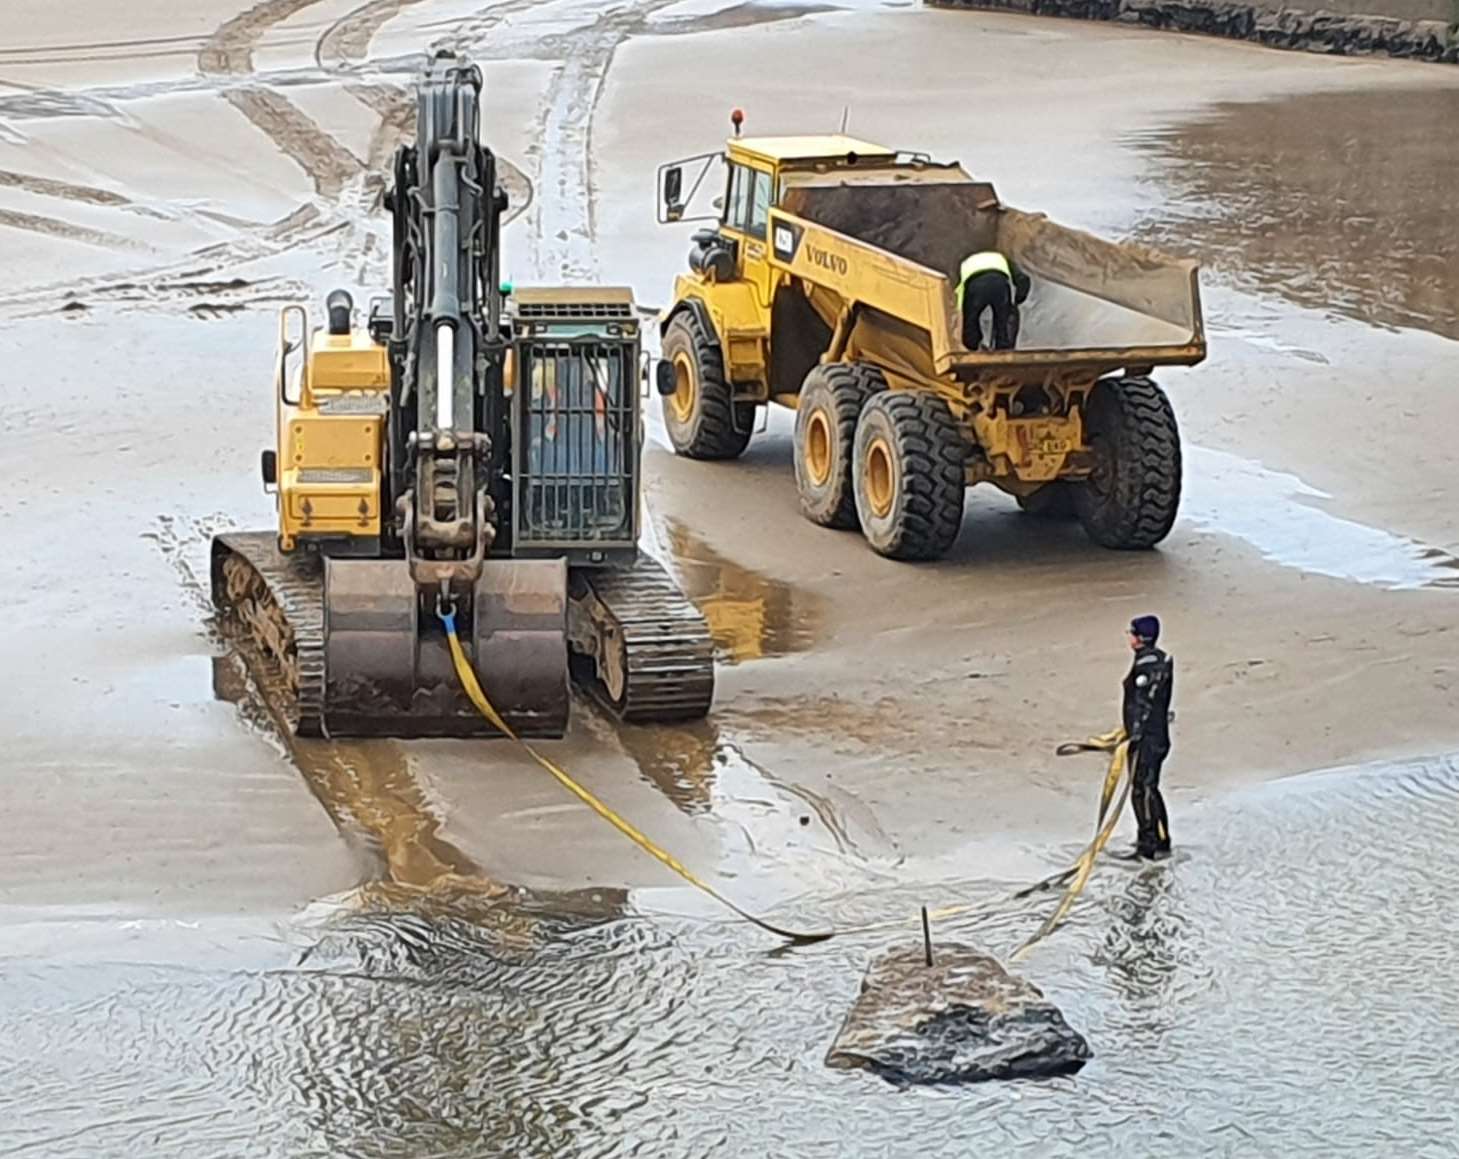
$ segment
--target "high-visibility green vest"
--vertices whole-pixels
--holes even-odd
[[[962,307],[966,286],[969,279],[977,274],[990,271],[1000,272],[1012,282],[1012,273],[1008,258],[996,251],[980,251],[965,258],[960,267],[959,307]]]

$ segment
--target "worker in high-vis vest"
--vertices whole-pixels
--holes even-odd
[[[981,315],[988,309],[992,312],[991,348],[998,350],[1013,349],[1020,325],[1018,307],[1027,299],[1031,281],[1003,254],[997,251],[979,251],[968,256],[961,264],[959,287],[963,346],[970,351],[980,350],[983,343]]]

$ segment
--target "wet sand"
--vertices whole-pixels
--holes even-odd
[[[1213,355],[1202,368],[1167,375],[1189,448],[1185,516],[1161,552],[1135,557],[1093,551],[1075,529],[1031,523],[1000,496],[977,491],[954,555],[935,567],[907,568],[874,558],[855,536],[815,530],[796,515],[786,416],[776,412],[741,463],[706,466],[648,452],[654,539],[712,618],[724,663],[710,739],[625,737],[585,712],[562,751],[606,792],[635,805],[709,868],[743,873],[738,827],[713,808],[688,827],[654,786],[654,767],[712,786],[733,752],[780,782],[853,800],[895,849],[966,872],[1003,844],[1032,850],[1083,818],[1084,782],[1047,758],[1053,741],[1108,724],[1123,663],[1120,627],[1133,611],[1159,610],[1181,664],[1179,750],[1168,771],[1175,798],[1346,760],[1445,749],[1451,742],[1449,553],[1459,536],[1444,490],[1444,450],[1423,435],[1448,412],[1443,284],[1399,262],[1365,263],[1384,238],[1341,207],[1378,200],[1386,185],[1358,185],[1341,153],[1381,139],[1385,173],[1437,173],[1433,135],[1389,128],[1435,123],[1459,91],[1441,70],[1275,54],[1237,45],[1015,18],[873,7],[815,13],[793,7],[642,6],[600,19],[593,5],[273,4],[217,7],[214,26],[96,28],[95,45],[129,42],[157,66],[140,80],[136,55],[39,36],[3,73],[0,208],[9,218],[7,475],[27,482],[2,500],[20,530],[9,564],[14,650],[29,674],[5,708],[17,737],[12,809],[67,811],[85,789],[41,795],[20,786],[100,741],[143,798],[151,795],[153,745],[220,767],[265,762],[287,784],[290,762],[248,732],[199,678],[211,650],[197,593],[180,586],[214,526],[268,524],[271,504],[255,489],[255,450],[268,436],[272,306],[338,283],[382,285],[386,237],[371,209],[414,53],[430,43],[462,45],[485,62],[493,139],[534,186],[511,237],[513,271],[631,281],[645,303],[661,302],[682,259],[685,232],[652,226],[647,175],[660,160],[713,145],[730,102],[746,105],[752,131],[782,131],[850,117],[855,132],[962,158],[1011,199],[1120,236],[1138,232],[1212,258],[1207,290]],[[473,863],[515,882],[670,884],[500,746],[405,745],[403,759],[420,777],[459,786],[440,824],[470,833]],[[954,64],[968,52],[1063,61],[1058,79],[991,119]],[[1240,105],[1203,113],[1237,94],[1265,98],[1260,146],[1287,155],[1277,126],[1302,123],[1307,100],[1330,134],[1302,167],[1246,161]],[[325,818],[285,804],[252,818],[307,862],[331,862]],[[61,849],[17,872],[17,896],[111,871]],[[1398,210],[1409,250],[1450,244],[1420,180]],[[1326,218],[1298,217],[1285,243],[1280,215],[1330,181],[1342,193]],[[709,101],[669,118],[672,89],[688,55]],[[181,794],[159,830],[205,832],[207,804]],[[874,102],[837,87],[851,58],[885,81]],[[342,859],[295,887],[301,899],[347,884],[353,863]],[[1239,244],[1252,206],[1267,206],[1261,250]],[[147,824],[120,826],[144,863],[158,843]],[[99,705],[83,691],[121,666],[132,671]],[[1291,269],[1314,268],[1308,293],[1290,292]],[[1405,385],[1392,407],[1372,404],[1398,377]],[[1331,235],[1334,261],[1313,262]],[[372,79],[330,79],[343,66]]]
[[[83,29],[37,0],[24,0],[0,55],[0,361],[4,659],[0,807],[13,835],[0,867],[0,954],[19,961],[96,944],[105,959],[130,921],[205,932],[210,950],[149,949],[274,961],[270,931],[318,899],[358,898],[357,887],[493,899],[510,883],[658,914],[717,915],[501,743],[287,746],[274,736],[219,658],[199,583],[213,529],[270,526],[273,502],[257,487],[257,452],[272,436],[271,366],[276,306],[338,286],[384,289],[389,226],[374,210],[416,55],[431,44],[458,44],[484,63],[490,139],[517,171],[506,268],[517,282],[565,277],[632,283],[644,304],[664,302],[692,230],[653,225],[653,170],[662,161],[716,147],[737,104],[755,133],[835,127],[961,160],[1014,203],[1117,236],[1141,236],[1205,258],[1210,360],[1166,376],[1187,444],[1183,518],[1160,552],[1132,557],[1095,550],[1076,529],[1028,521],[1001,495],[974,491],[959,546],[945,562],[918,568],[877,559],[856,536],[814,529],[796,514],[787,416],[776,413],[740,463],[700,464],[672,458],[659,435],[646,457],[652,548],[674,564],[710,618],[722,662],[714,716],[694,729],[618,729],[579,704],[569,739],[548,747],[587,783],[738,898],[812,914],[846,894],[1039,872],[1085,832],[1096,770],[1050,758],[1054,743],[1113,724],[1129,616],[1157,610],[1180,665],[1176,752],[1166,769],[1178,844],[1186,814],[1237,787],[1315,768],[1458,749],[1453,631],[1459,543],[1445,431],[1455,416],[1452,242],[1441,175],[1457,168],[1452,135],[1415,128],[1451,121],[1459,77],[1404,62],[1333,60],[1114,27],[897,7],[430,0],[209,0],[176,17],[170,5],[98,5]],[[1011,99],[1006,75],[1040,78]]]

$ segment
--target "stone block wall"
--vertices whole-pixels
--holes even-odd
[[[923,0],[935,7],[1012,11],[1043,16],[1059,16],[1109,21],[1256,41],[1270,46],[1344,55],[1384,55],[1447,63],[1459,63],[1459,0],[1320,0],[1322,7],[1289,7],[1276,0],[1017,0]]]

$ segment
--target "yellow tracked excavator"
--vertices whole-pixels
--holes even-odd
[[[500,229],[506,199],[497,182],[495,157],[478,139],[481,72],[457,56],[435,57],[419,89],[416,141],[397,150],[386,205],[393,218],[393,296],[373,303],[362,329],[346,291],[329,294],[326,325],[312,332],[302,306],[282,311],[276,380],[277,446],[262,455],[263,482],[279,496],[277,529],[220,535],[212,543],[212,589],[224,629],[241,647],[274,712],[300,735],[464,736],[490,734],[492,729],[458,688],[439,613],[450,612],[482,683],[509,726],[522,736],[552,737],[566,730],[570,679],[579,678],[619,717],[637,722],[703,717],[713,694],[713,653],[707,623],[658,562],[638,552],[642,373],[639,326],[630,291],[617,289],[510,289],[500,284]]]

